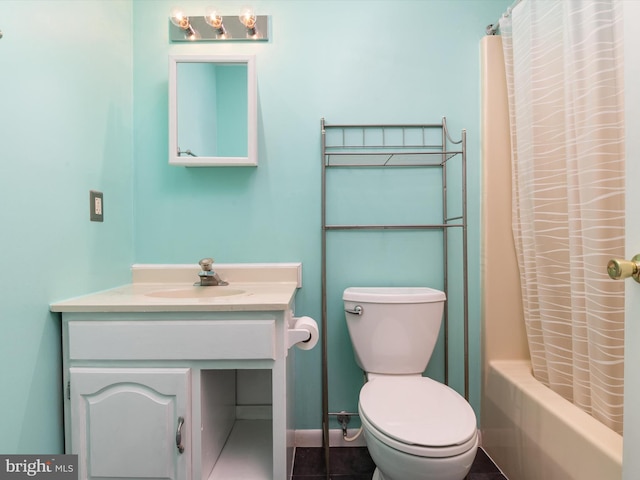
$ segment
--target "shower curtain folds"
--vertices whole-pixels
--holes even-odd
[[[536,378],[617,432],[623,431],[624,286],[608,279],[605,267],[610,256],[624,256],[624,191],[625,177],[623,76],[620,9],[616,2],[600,0],[575,0],[569,1],[523,0],[500,23],[506,67],[512,147],[513,229],[521,278],[525,320],[532,365]]]

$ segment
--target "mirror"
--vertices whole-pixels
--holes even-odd
[[[173,165],[192,166],[257,166],[257,88],[254,56],[204,55],[171,55],[169,73],[169,163]]]

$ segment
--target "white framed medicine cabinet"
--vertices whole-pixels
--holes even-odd
[[[169,164],[174,165],[194,167],[217,166],[257,166],[257,88],[255,56],[251,55],[169,55]]]

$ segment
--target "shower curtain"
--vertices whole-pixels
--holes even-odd
[[[500,20],[506,64],[512,146],[513,229],[520,270],[525,319],[533,370],[537,379],[617,432],[622,433],[623,401],[624,285],[608,278],[605,265],[610,257],[624,257],[624,131],[621,6],[611,0],[524,0]]]

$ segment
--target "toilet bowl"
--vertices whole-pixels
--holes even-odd
[[[441,325],[445,296],[444,292],[424,287],[352,287],[345,290],[343,296],[347,325],[354,349],[356,363],[365,371],[368,380],[360,391],[358,407],[367,446],[377,468],[373,478],[377,480],[464,480],[474,460],[478,445],[476,418],[473,409],[463,397],[450,387],[422,376],[434,349]]]
[[[418,376],[403,376],[395,377],[377,376],[367,382],[361,390],[358,408],[368,449],[377,468],[374,479],[383,480],[463,480],[468,473],[476,455],[478,440],[475,414],[467,402],[454,390],[429,378]]]

